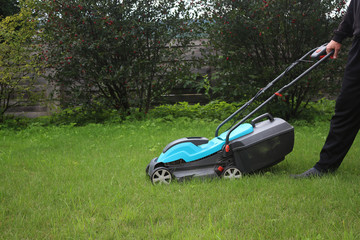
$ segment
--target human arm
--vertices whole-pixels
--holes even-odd
[[[341,44],[344,39],[348,37],[352,37],[354,29],[353,30],[354,20],[354,12],[355,12],[354,8],[356,7],[354,3],[354,0],[351,0],[351,1],[347,9],[346,13],[343,18],[342,21],[338,27],[334,32],[334,35],[332,39],[333,40],[336,42]]]
[[[334,35],[332,39],[328,44],[326,48],[326,50],[327,54],[334,50],[334,54],[333,57],[336,58],[338,57],[338,54],[341,48],[342,44],[341,44],[344,39],[348,37],[352,37],[354,29],[353,30],[354,20],[354,11],[355,13],[354,6],[355,8],[354,0],[351,0],[351,1],[348,8],[346,13],[343,18],[342,21],[338,27],[334,32]]]
[[[334,51],[333,58],[336,59],[341,48],[342,44],[337,42],[333,40],[331,40],[326,47],[326,50],[327,54],[330,53],[333,49]]]

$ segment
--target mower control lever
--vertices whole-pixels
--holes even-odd
[[[312,59],[319,59],[328,54],[326,52],[326,47],[328,43],[326,43],[322,45],[318,48],[316,49],[318,50],[314,51],[310,57]]]

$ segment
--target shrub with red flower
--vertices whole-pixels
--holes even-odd
[[[214,95],[228,101],[240,101],[257,92],[259,88],[263,87],[275,77],[285,70],[287,66],[310,50],[330,40],[334,30],[339,23],[342,16],[338,14],[346,7],[342,0],[325,0],[321,1],[305,0],[292,1],[286,0],[246,1],[238,0],[207,0],[207,7],[204,16],[208,21],[209,46],[213,51],[207,50],[207,64],[216,67],[216,73],[212,77],[212,91]],[[287,90],[288,100],[279,110],[283,116],[289,118],[297,115],[310,99],[321,97],[318,91],[332,93],[333,89],[338,89],[338,84],[341,74],[341,69],[334,67],[336,71],[329,71],[327,67],[321,67],[313,74],[312,81],[309,85],[301,83]],[[297,74],[305,70],[301,68],[292,72]],[[328,63],[341,65],[340,61]],[[271,111],[276,108],[272,106]]]
[[[147,111],[154,100],[174,86],[171,80],[180,81],[183,75],[188,73],[190,66],[188,62],[180,61],[191,44],[193,36],[191,32],[190,9],[182,2],[167,0],[160,3],[156,0],[124,1],[68,0],[57,1],[50,0],[40,3],[37,10],[42,16],[44,33],[41,39],[49,50],[48,62],[54,69],[50,78],[56,80],[55,85],[62,86],[56,89],[61,90],[62,102],[63,106],[90,105],[94,102],[101,102],[107,107],[111,107],[128,112],[130,107],[138,107],[140,111]],[[61,64],[65,57],[68,64]],[[177,70],[181,68],[181,73]]]

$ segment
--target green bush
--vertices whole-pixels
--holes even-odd
[[[229,103],[222,101],[213,101],[206,105],[194,104],[196,105],[191,105],[186,102],[182,102],[172,105],[164,105],[158,106],[151,110],[148,114],[150,118],[160,118],[171,119],[175,118],[184,117],[191,119],[198,119],[219,120],[224,120],[234,112],[241,106],[246,102],[238,103]],[[244,114],[248,114],[253,107],[244,111]]]
[[[238,103],[234,103],[230,104],[223,101],[213,101],[206,105],[194,104],[196,105],[191,105],[186,102],[182,102],[172,105],[162,105],[158,106],[151,110],[148,114],[150,118],[162,118],[169,119],[182,117],[186,117],[192,119],[203,119],[216,120],[220,120],[225,118],[235,111],[242,104]]]
[[[303,112],[302,117],[304,119],[308,120],[309,122],[320,121],[329,121],[334,113],[335,105],[335,100],[329,100],[325,98],[323,98],[315,102],[310,102],[308,107],[307,107],[306,111]]]
[[[34,126],[66,125],[75,126],[82,126],[93,123],[117,124],[125,122],[142,121],[146,120],[153,121],[174,121],[181,118],[187,121],[192,120],[219,121],[225,120],[229,116],[246,102],[229,103],[222,101],[213,101],[206,105],[195,104],[191,105],[186,102],[182,102],[172,105],[161,105],[154,108],[147,114],[138,111],[138,109],[131,109],[132,113],[129,116],[124,113],[119,112],[115,110],[108,110],[104,108],[100,108],[91,110],[79,107],[65,109],[50,116],[46,116],[33,119],[10,116],[6,116],[0,125],[0,129],[10,129],[19,130]],[[323,98],[316,102],[310,102],[306,108],[299,117],[291,119],[290,121],[302,125],[312,123],[319,121],[329,121],[334,111],[335,101]],[[279,109],[274,108],[269,105],[254,115],[254,117],[262,113],[269,112],[275,117],[279,117],[284,118]],[[256,102],[233,120],[238,120],[250,113],[250,111],[259,105],[259,102]]]
[[[211,121],[216,120],[224,120],[243,105],[245,102],[228,103],[223,101],[213,101],[206,105],[194,104],[196,105],[191,105],[186,102],[182,102],[172,105],[160,105],[151,110],[148,115],[149,118],[162,118],[165,120],[171,120],[175,118],[185,117],[191,119],[206,119]],[[316,102],[310,102],[308,105],[297,118],[289,119],[292,121],[297,121],[301,120],[310,123],[316,121],[329,121],[334,110],[335,101],[324,98]],[[280,106],[276,108],[277,104],[272,104],[265,107],[255,114],[255,116],[269,111],[273,116],[284,118],[286,117],[284,112],[282,112],[284,108]],[[237,118],[239,119],[245,116],[262,102],[255,102],[251,105]]]
[[[59,112],[52,115],[50,119],[50,124],[61,125],[69,125],[80,126],[85,125],[91,123],[103,123],[107,121],[120,121],[125,118],[116,110],[108,110],[104,108],[93,109],[89,109],[79,106],[80,107],[68,108],[63,110]]]
[[[30,119],[26,118],[22,118],[11,116],[5,115],[2,122],[0,122],[0,130],[3,129],[13,129],[18,130],[23,129],[28,127],[30,122]]]

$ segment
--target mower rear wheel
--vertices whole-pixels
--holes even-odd
[[[237,179],[242,177],[242,173],[241,172],[238,168],[234,167],[227,167],[229,168],[225,169],[222,175],[223,178],[226,179],[231,179],[229,180]]]
[[[151,180],[153,184],[170,184],[172,180],[172,176],[168,169],[162,167],[157,169],[156,169],[152,175],[151,176]]]

